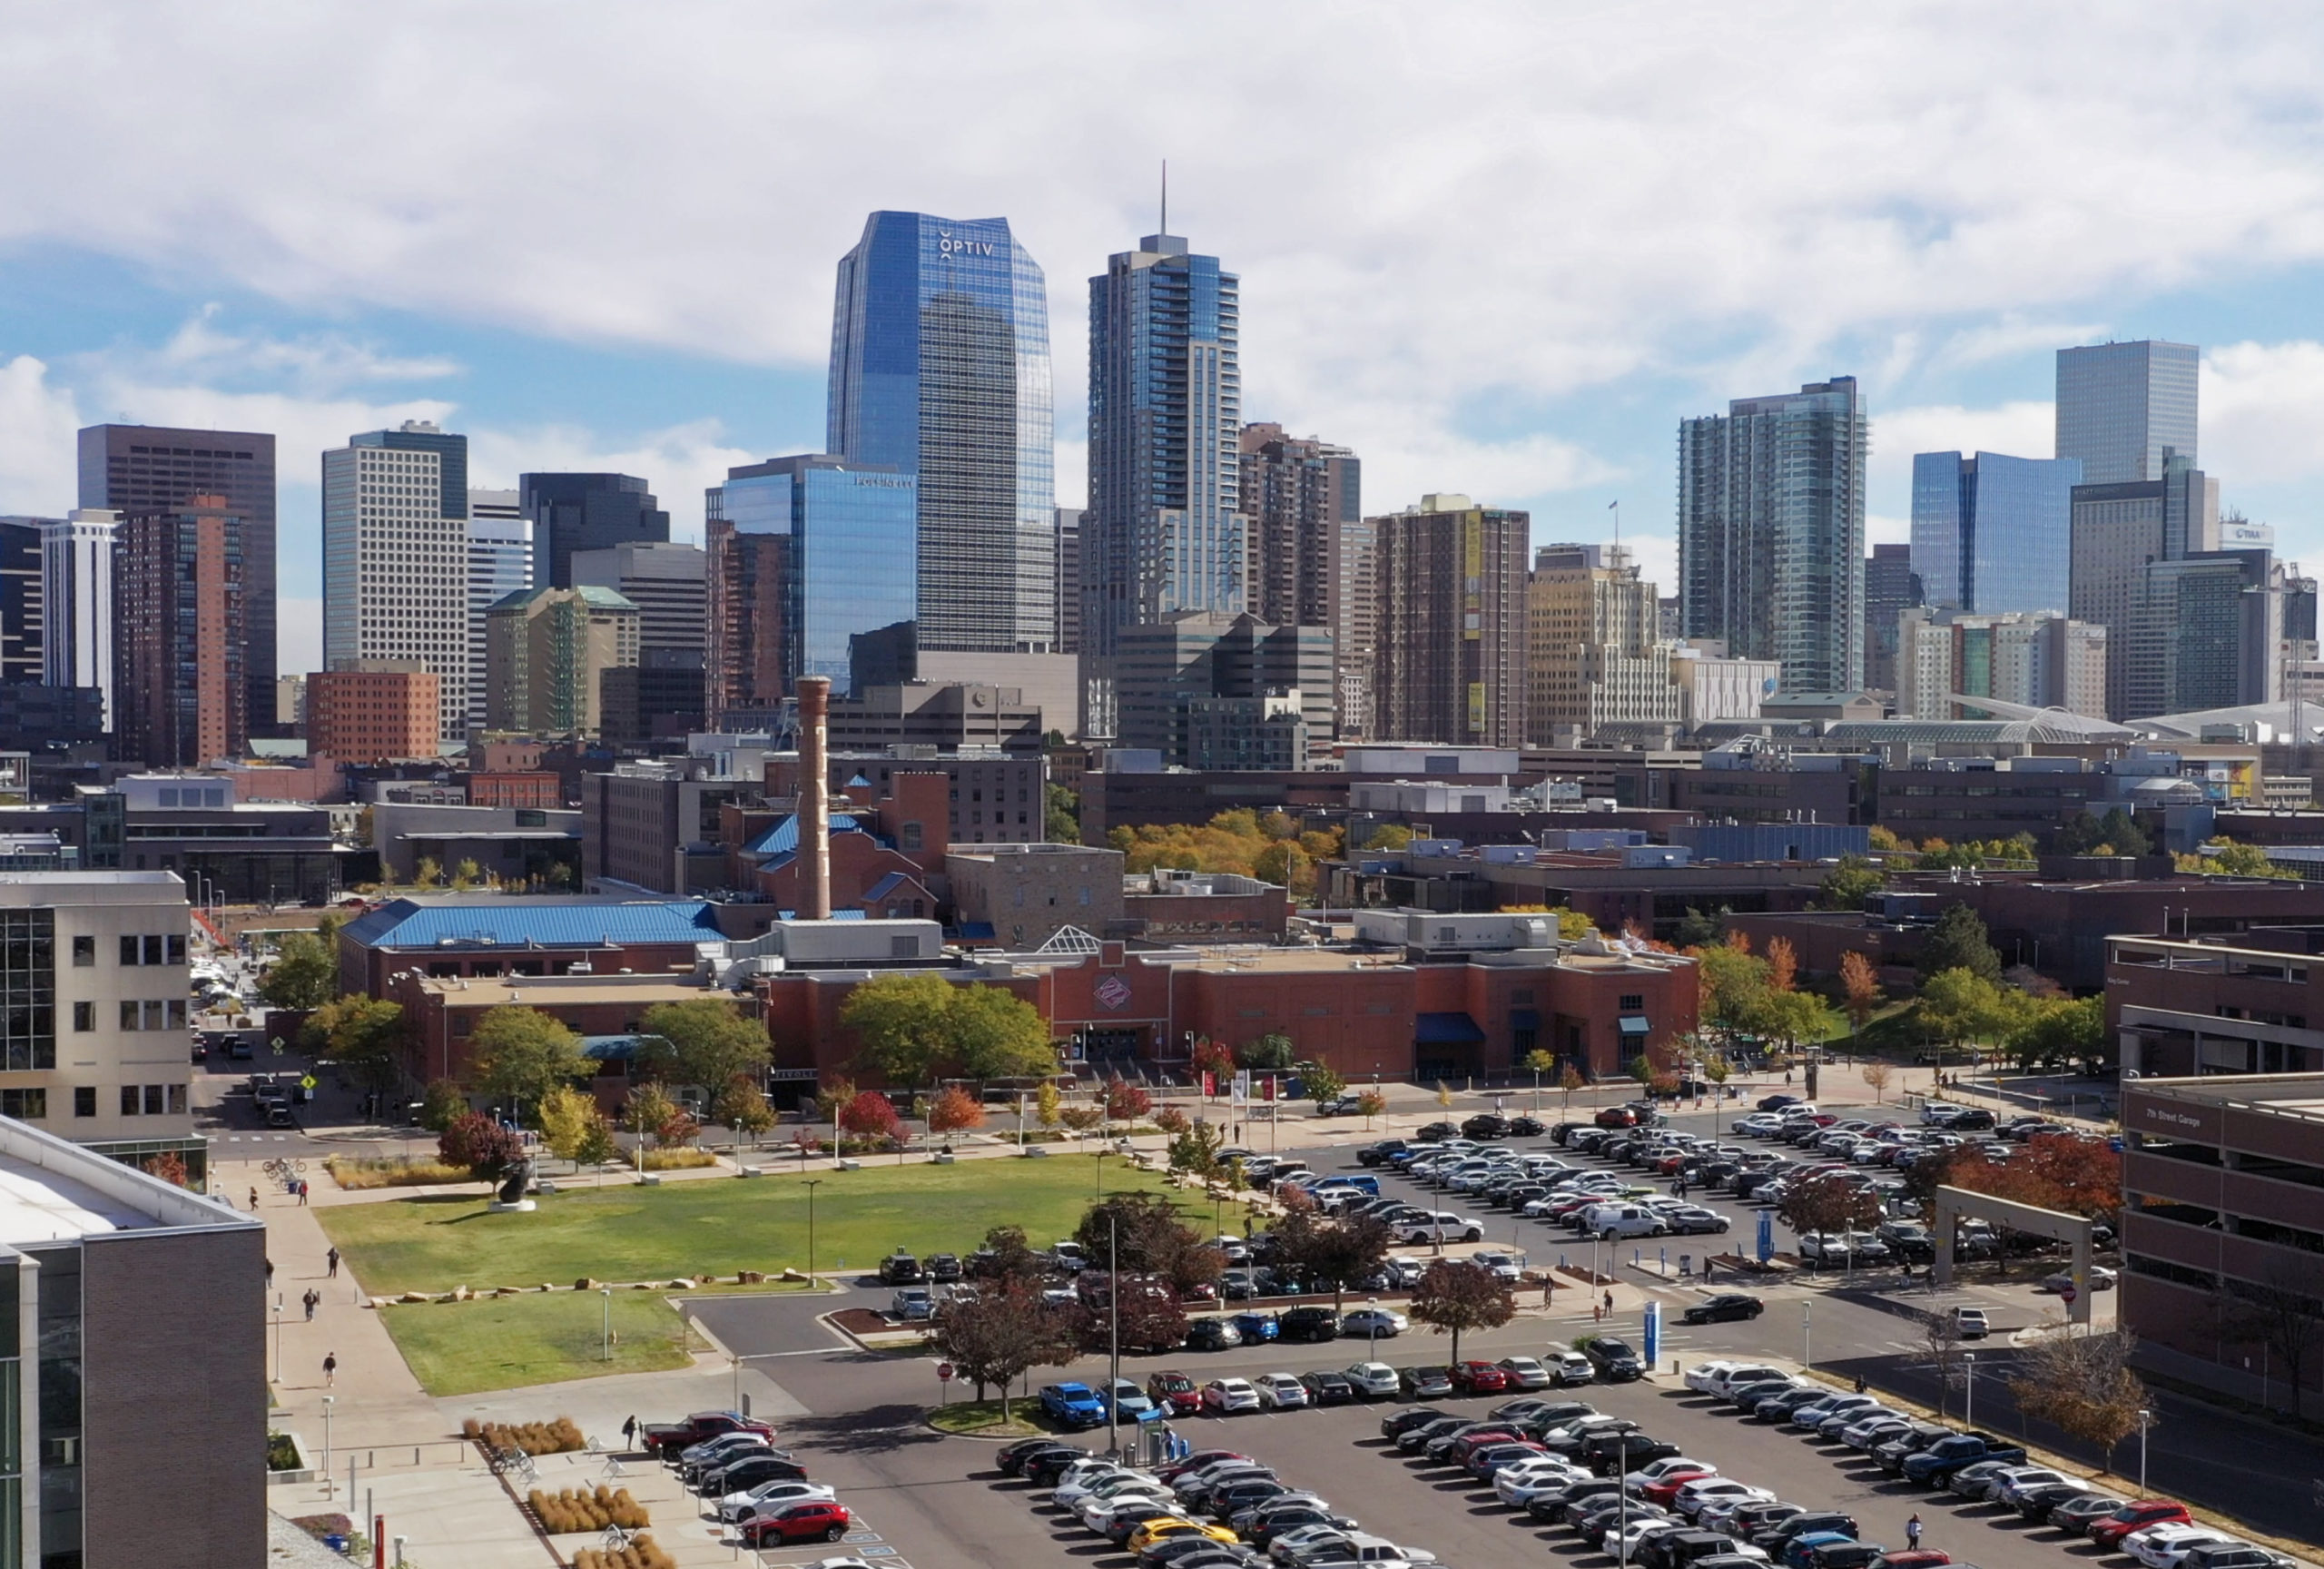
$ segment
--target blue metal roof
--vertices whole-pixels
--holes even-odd
[[[761,855],[795,854],[799,844],[799,821],[794,814],[780,819],[754,842],[746,847],[744,854]],[[833,834],[862,831],[856,818],[845,814],[832,814],[830,820],[830,831]]]
[[[721,940],[711,905],[700,900],[606,902],[551,900],[537,903],[519,898],[487,898],[470,903],[439,904],[399,899],[369,913],[342,930],[345,935],[365,946],[404,950],[448,947],[572,948],[604,944],[694,943]]]

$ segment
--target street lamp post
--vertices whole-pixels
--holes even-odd
[[[1379,1319],[1377,1297],[1367,1298],[1367,1362],[1376,1361],[1376,1342]]]
[[[283,1301],[281,1294],[278,1293],[273,1306],[275,1337],[275,1383],[280,1386],[282,1377],[281,1366],[282,1346],[282,1319]]]
[[[1974,1353],[1964,1352],[1963,1357],[1965,1370],[1965,1426],[1974,1427]]]
[[[610,1311],[611,1289],[609,1286],[600,1287],[602,1299],[603,1319],[601,1333],[601,1360],[610,1361]]]
[[[811,1291],[814,1289],[816,1278],[814,1265],[815,1245],[815,1191],[823,1179],[807,1179],[805,1185],[808,1201],[807,1208],[808,1232],[807,1251],[807,1281]]]
[[[1812,1302],[1804,1302],[1802,1303],[1803,1312],[1802,1328],[1803,1337],[1803,1349],[1802,1363],[1803,1368],[1812,1368]]]
[[[2144,1495],[2147,1490],[2148,1433],[2152,1416],[2151,1408],[2141,1408],[2138,1413],[2141,1443],[2139,1483],[2140,1494]]]
[[[336,1396],[326,1394],[322,1398],[324,1430],[323,1461],[322,1467],[325,1475],[327,1496],[332,1496],[331,1457],[331,1424]]]

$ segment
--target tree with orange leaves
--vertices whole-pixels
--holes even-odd
[[[1788,940],[1779,936],[1770,940],[1767,952],[1769,985],[1776,992],[1788,992],[1794,989],[1797,970],[1797,951]]]
[[[1845,1006],[1853,1030],[1859,1032],[1883,999],[1883,991],[1875,967],[1864,953],[1850,950],[1842,956],[1839,972],[1844,990]]]

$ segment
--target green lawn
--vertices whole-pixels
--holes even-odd
[[[534,1214],[491,1214],[481,1196],[437,1195],[318,1208],[314,1212],[367,1289],[375,1295],[551,1283],[567,1288],[580,1277],[627,1281],[758,1269],[770,1275],[807,1263],[808,1190],[797,1176],[703,1179],[648,1188],[619,1183],[543,1196]],[[1059,1155],[1039,1160],[1009,1158],[827,1173],[815,1191],[815,1268],[867,1268],[894,1248],[968,1254],[994,1225],[1019,1224],[1036,1248],[1068,1235],[1098,1189],[1092,1157]],[[1106,1191],[1163,1190],[1161,1179],[1108,1158],[1101,1172]]]
[[[430,1395],[444,1396],[610,1374],[655,1371],[684,1367],[689,1358],[681,1346],[682,1323],[662,1293],[619,1290],[607,1297],[566,1291],[458,1302],[391,1306],[380,1310],[387,1327],[415,1376]],[[609,1302],[615,1342],[610,1361],[605,1358],[605,1312]]]

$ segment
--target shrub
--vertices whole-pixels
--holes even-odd
[[[463,1437],[494,1450],[521,1449],[528,1456],[583,1451],[587,1441],[571,1418],[560,1416],[553,1422],[516,1425],[480,1423],[470,1417],[462,1423]]]
[[[331,1156],[325,1160],[325,1169],[343,1190],[360,1190],[399,1186],[413,1186],[466,1182],[473,1179],[468,1169],[438,1160]]]
[[[1152,1120],[1157,1129],[1165,1133],[1173,1135],[1183,1134],[1192,1124],[1186,1112],[1176,1105],[1165,1104],[1154,1113]]]
[[[270,1471],[284,1471],[300,1469],[300,1460],[295,1443],[288,1434],[278,1432],[270,1432],[267,1442],[267,1464]]]
[[[614,1490],[599,1485],[594,1491],[567,1489],[552,1495],[536,1488],[527,1495],[527,1504],[546,1532],[551,1535],[601,1531],[609,1525],[618,1525],[626,1530],[637,1530],[651,1524],[646,1509],[635,1501],[627,1489]]]
[[[609,1553],[592,1548],[582,1549],[573,1557],[573,1569],[676,1569],[675,1561],[647,1536],[639,1536],[629,1546]]]
[[[716,1164],[716,1157],[707,1151],[692,1148],[674,1148],[647,1150],[643,1157],[643,1169],[649,1170],[678,1169],[705,1167]]]
[[[456,1119],[439,1138],[439,1158],[448,1164],[464,1167],[477,1179],[495,1181],[501,1174],[527,1156],[522,1138],[483,1114],[470,1111]]]

